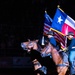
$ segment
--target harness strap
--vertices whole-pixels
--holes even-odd
[[[47,68],[44,66],[43,66],[40,68],[38,69],[43,72],[45,74],[47,74]]]
[[[40,66],[40,63],[39,62],[37,63],[33,64],[36,65]]]
[[[45,74],[47,74],[47,68],[44,66],[43,66],[40,68],[38,69]],[[39,61],[38,63],[33,64],[36,65],[40,66],[40,65]]]
[[[67,66],[68,67],[70,65],[66,64],[59,64],[55,66],[59,67],[64,66],[62,67]]]

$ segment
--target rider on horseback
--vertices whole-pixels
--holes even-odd
[[[47,35],[48,35],[49,41],[52,45],[53,47],[57,48],[57,42],[53,35],[54,35],[52,31],[49,31]]]
[[[69,32],[67,36],[69,38],[67,42],[68,46],[69,53],[69,57],[70,67],[70,71],[71,75],[73,75],[74,74],[75,75],[75,43],[74,33],[73,32]]]

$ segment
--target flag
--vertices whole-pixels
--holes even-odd
[[[58,43],[59,42],[60,43],[62,48],[66,47],[65,46],[65,39],[62,33],[54,29],[53,29],[51,25],[53,21],[51,17],[48,15],[46,11],[45,12],[44,18],[45,16],[44,25],[44,30],[43,30],[45,35],[47,35],[47,34],[51,29],[53,31],[54,35],[54,36]]]
[[[54,36],[56,40],[60,45],[63,50],[65,47],[65,38],[64,34],[52,28],[50,28],[51,32],[52,30],[54,34]]]
[[[45,18],[44,23],[43,34],[47,35],[48,31],[49,32],[51,25],[52,21],[51,17],[47,14],[47,11],[45,11],[44,18]]]
[[[71,31],[72,32],[75,34],[75,21],[69,16],[64,12],[62,11],[58,8],[57,9],[55,15],[53,19],[52,26],[51,27],[61,32],[66,35],[67,35],[67,33]]]

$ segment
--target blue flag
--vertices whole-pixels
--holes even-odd
[[[44,29],[43,30],[44,34],[47,34],[49,31],[51,26],[52,20],[52,18],[48,15],[46,11],[45,10],[44,18],[45,16],[44,25]]]

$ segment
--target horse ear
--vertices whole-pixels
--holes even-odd
[[[37,42],[40,40],[37,40],[39,39],[35,40]]]
[[[30,42],[30,39],[28,39],[28,42]]]

